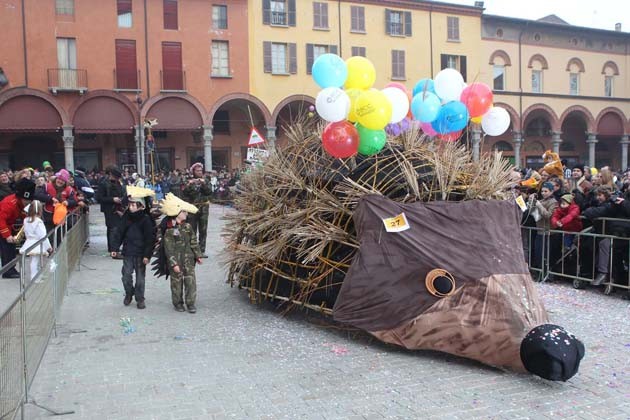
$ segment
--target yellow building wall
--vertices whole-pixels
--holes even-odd
[[[297,0],[295,27],[278,27],[263,24],[263,12],[260,0],[249,0],[250,46],[250,93],[263,101],[272,113],[280,102],[291,95],[304,94],[315,97],[320,89],[306,69],[306,44],[337,45],[344,60],[351,57],[352,47],[366,47],[366,57],[375,65],[377,77],[374,87],[381,89],[392,80],[392,50],[405,50],[406,80],[396,80],[411,90],[419,79],[431,77],[431,26],[433,30],[433,77],[440,69],[440,54],[466,55],[467,59],[468,82],[478,78],[480,73],[481,29],[481,20],[479,16],[472,16],[431,12],[416,9],[393,7],[384,2],[380,5],[346,1],[340,3],[328,2],[328,18],[329,30],[313,30],[313,1]],[[263,41],[290,43],[297,43],[297,74],[287,75],[274,75],[264,72]],[[410,11],[412,15],[412,37],[386,35],[385,12],[386,8],[394,10]],[[366,33],[351,32],[351,9],[352,5],[364,7]],[[460,16],[460,42],[447,41],[447,16]]]

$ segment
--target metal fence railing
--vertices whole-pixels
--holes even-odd
[[[566,232],[559,230],[546,230],[530,227],[522,227],[523,246],[526,259],[533,277],[539,281],[545,281],[551,276],[572,280],[574,288],[582,288],[593,282],[599,273],[605,274],[604,293],[609,294],[616,288],[625,290],[630,293],[630,238],[612,234],[606,227],[612,224],[630,224],[630,220],[625,219],[601,218],[594,221],[602,227],[598,231],[604,233],[595,233],[592,226],[585,229],[580,232]]]
[[[29,395],[29,390],[47,348],[51,336],[56,330],[56,324],[71,271],[79,266],[81,255],[89,237],[88,215],[69,214],[62,225],[56,227],[47,237],[53,248],[49,257],[43,246],[44,240],[38,242],[0,270],[0,275],[14,267],[20,267],[20,295],[14,300],[0,317],[0,419],[15,419],[19,413],[24,419],[24,404],[29,403],[45,409],[54,414],[68,414],[72,412],[57,412],[37,404]],[[40,256],[27,256],[30,252],[38,249]],[[31,258],[38,259],[31,264]]]

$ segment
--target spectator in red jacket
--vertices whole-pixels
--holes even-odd
[[[16,192],[4,198],[0,203],[0,257],[3,267],[8,264],[16,257],[17,253],[15,244],[16,240],[16,236],[13,229],[17,219],[25,217],[24,207],[32,201],[34,195],[35,183],[29,179],[23,178],[16,183]],[[21,276],[13,266],[2,275],[3,278],[18,278]]]
[[[582,230],[582,222],[580,218],[580,209],[578,205],[574,203],[573,196],[572,194],[565,194],[561,196],[560,204],[554,211],[551,218],[551,225],[552,229],[564,230],[564,232],[578,232]],[[569,234],[564,236],[565,240],[564,242],[566,247],[570,247],[572,244],[574,235]]]

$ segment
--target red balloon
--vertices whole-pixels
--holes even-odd
[[[470,117],[472,118],[484,115],[493,105],[493,93],[489,86],[483,83],[473,83],[464,89],[461,94],[460,99],[466,106],[469,112]]]
[[[344,120],[344,121],[329,123],[324,129],[322,133],[322,141],[324,149],[332,156],[338,158],[347,158],[353,156],[358,152],[359,142],[359,135],[357,130],[354,125],[349,122]]]
[[[463,129],[458,131],[456,131],[443,134],[438,134],[438,138],[444,141],[451,142],[458,140],[461,137]]]

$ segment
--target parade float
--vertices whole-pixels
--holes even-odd
[[[498,153],[484,154],[474,159],[466,140],[469,126],[476,123],[489,135],[500,135],[510,126],[507,111],[493,106],[491,89],[482,83],[465,84],[460,73],[446,68],[432,79],[421,79],[410,93],[400,83],[391,83],[382,90],[372,89],[376,77],[373,65],[364,57],[353,57],[345,61],[331,53],[316,59],[311,74],[322,90],[317,97],[314,112],[286,126],[287,145],[272,152],[264,163],[243,177],[235,206],[238,211],[226,217],[228,282],[247,291],[252,302],[271,301],[281,310],[305,308],[325,314],[341,324],[361,328],[381,340],[412,349],[438,350],[517,371],[526,370],[551,380],[568,380],[577,370],[585,349],[579,341],[560,327],[547,324],[547,314],[535,290],[524,259],[520,233],[520,211],[510,191],[510,164]]]

